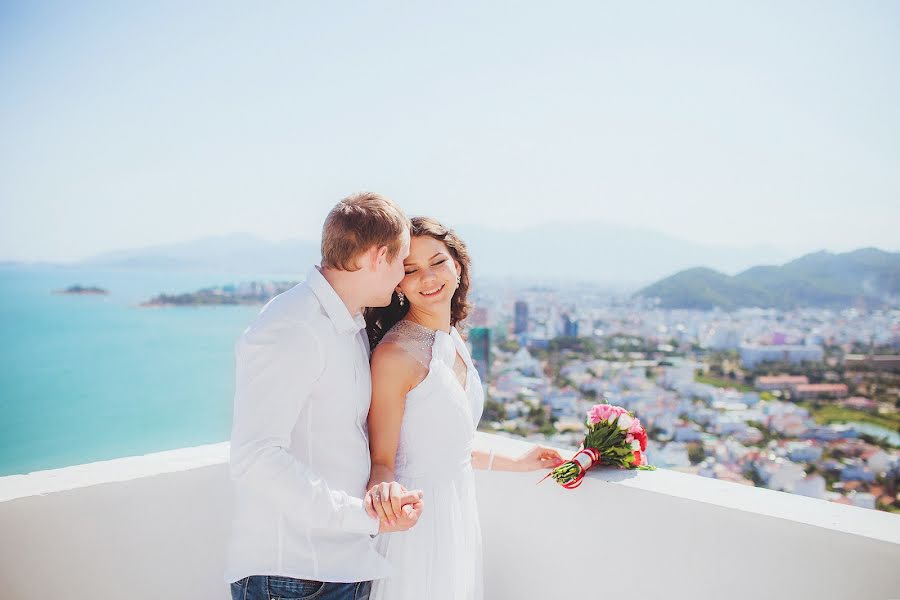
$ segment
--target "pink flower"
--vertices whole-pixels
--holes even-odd
[[[629,434],[626,435],[625,440],[626,443],[631,444],[631,442],[635,439],[633,435],[629,433]]]
[[[596,424],[607,420],[610,414],[611,406],[604,404],[599,404],[592,407],[588,413],[588,417],[592,423]]]
[[[632,434],[638,432],[643,429],[642,428],[639,419],[635,418],[630,426],[627,432]]]

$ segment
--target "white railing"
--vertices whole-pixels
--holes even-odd
[[[595,469],[578,490],[566,491],[549,481],[537,486],[538,474],[476,473],[480,514],[484,534],[486,599],[523,599],[601,598],[638,594],[646,598],[792,598],[900,598],[900,516],[667,471],[629,472]],[[221,599],[229,596],[221,577],[230,510],[230,491],[227,476],[227,444],[217,444],[0,479],[0,599],[9,600],[40,598],[135,599]],[[477,445],[515,453],[525,447],[523,442],[480,433]]]

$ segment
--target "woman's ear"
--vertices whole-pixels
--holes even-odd
[[[454,264],[457,272],[460,277],[461,275],[461,266],[459,262],[455,259],[453,259]]]

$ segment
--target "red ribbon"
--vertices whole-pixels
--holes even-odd
[[[574,480],[562,485],[567,489],[574,489],[580,486],[587,471],[600,461],[600,453],[593,448],[585,448],[576,453],[572,460],[578,464],[580,471]],[[590,461],[587,467],[584,466],[577,460],[578,456],[584,454]]]
[[[599,462],[601,457],[599,451],[589,447],[578,451],[568,462],[575,462],[579,469],[579,472],[573,480],[567,483],[561,484],[565,489],[574,489],[580,486],[584,477],[589,469]],[[579,455],[585,455],[590,463],[585,467],[578,459]],[[540,483],[553,474],[552,470],[538,483]]]

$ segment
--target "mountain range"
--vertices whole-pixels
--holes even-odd
[[[878,307],[900,307],[900,253],[883,251],[875,248],[866,248],[840,254],[823,251],[809,254],[779,266],[756,266],[732,276],[704,267],[689,268],[641,289],[636,295],[659,298],[663,308],[710,309],[716,307],[727,310],[743,307],[758,307],[769,308],[824,307],[837,308],[853,306]]]
[[[683,240],[650,230],[627,228],[595,223],[565,224],[556,223],[515,231],[509,231],[478,226],[461,226],[456,229],[469,246],[475,277],[531,282],[577,281],[616,284],[632,290],[665,276],[696,265],[702,265],[724,272],[734,273],[756,264],[782,261],[790,257],[783,251],[769,246],[738,247],[705,245]],[[271,273],[300,274],[319,260],[319,242],[300,239],[271,242],[243,232],[180,243],[103,253],[80,264],[100,267],[171,269],[183,269],[267,274]]]
[[[786,252],[770,246],[738,247],[701,245],[649,230],[618,227],[595,223],[573,224],[548,224],[514,232],[478,226],[459,226],[458,231],[469,247],[475,276],[516,282],[541,283],[576,281],[608,284],[623,290],[639,290],[636,295],[659,298],[662,307],[707,309],[718,307],[727,310],[742,307],[850,306],[862,302],[869,306],[896,306],[900,290],[900,253],[867,248],[841,254],[821,251],[787,262]],[[238,233],[179,243],[104,253],[80,263],[87,266],[141,269],[219,271],[245,275],[291,274],[301,275],[320,258],[318,241],[300,240],[268,241],[249,234]]]

